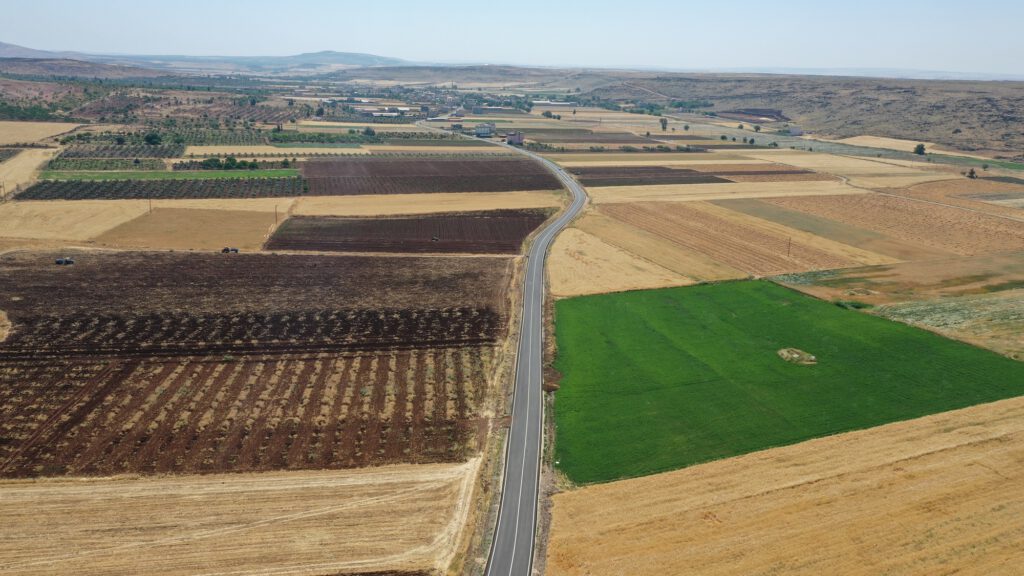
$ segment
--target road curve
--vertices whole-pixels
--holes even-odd
[[[528,576],[532,570],[538,502],[543,423],[542,382],[544,321],[545,262],[548,251],[556,235],[581,211],[588,198],[583,187],[564,170],[551,161],[531,152],[508,146],[542,163],[559,178],[573,196],[568,208],[536,236],[528,252],[523,294],[523,307],[516,367],[511,426],[507,442],[500,509],[486,570],[487,576]]]

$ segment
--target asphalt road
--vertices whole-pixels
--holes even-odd
[[[569,174],[552,162],[530,152],[516,148],[520,152],[546,165],[563,183],[573,196],[569,208],[537,235],[527,255],[528,259],[524,290],[524,301],[516,370],[511,426],[508,438],[500,510],[486,571],[487,576],[525,576],[531,574],[535,536],[539,490],[540,459],[542,448],[543,414],[542,389],[544,292],[545,288],[544,266],[548,250],[555,237],[582,209],[587,199],[585,190]]]

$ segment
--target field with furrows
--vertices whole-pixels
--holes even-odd
[[[215,198],[257,198],[302,196],[305,192],[305,185],[300,177],[268,178],[233,177],[229,178],[206,178],[127,180],[43,180],[18,195],[18,200],[105,200],[128,199],[192,199]]]
[[[382,159],[354,157],[334,160],[310,160],[303,165],[303,175],[307,178],[310,195],[407,194],[449,192],[487,192],[529,190],[555,190],[561,188],[560,182],[540,165],[527,159],[509,158],[492,159],[482,158],[465,159],[443,158],[394,158]]]
[[[281,225],[266,244],[266,249],[370,252],[408,252],[431,253],[466,252],[479,253],[518,253],[526,237],[547,219],[550,212],[545,210],[500,210],[484,212],[464,212],[452,214],[383,218],[293,217]]]
[[[781,273],[788,270],[804,270],[826,268],[839,268],[857,265],[855,261],[827,252],[802,241],[743,224],[682,203],[633,203],[629,204],[609,204],[601,208],[601,212],[621,221],[746,273],[759,276]]]
[[[11,477],[64,474],[88,474],[241,471],[344,468],[402,462],[409,463],[461,461],[479,438],[480,412],[488,386],[493,352],[487,345],[302,355],[133,357],[124,356],[76,357],[72,352],[60,358],[14,360],[0,359],[0,475]]]

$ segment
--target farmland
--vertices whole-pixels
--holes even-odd
[[[50,122],[32,122],[0,121],[0,146],[4,146],[37,142],[72,130],[79,126],[79,124]]]
[[[264,169],[242,170],[206,171],[164,171],[160,170],[123,172],[117,171],[90,171],[56,170],[50,169],[43,172],[39,177],[44,180],[76,180],[80,181],[133,180],[205,180],[240,178],[252,179],[259,178],[276,178],[297,177],[299,173],[298,169]]]
[[[0,345],[0,390],[4,397],[0,474],[11,477],[46,475],[335,469],[392,463],[459,462],[479,448],[495,349],[505,332],[508,262],[500,259],[439,259],[343,257],[79,253],[79,263],[55,277],[46,266],[54,256],[22,251],[1,258],[0,300],[12,323],[11,335]],[[384,294],[371,287],[384,280],[392,288]],[[63,303],[59,312],[48,309],[51,300]],[[444,295],[433,289],[440,282],[449,289]]]
[[[780,573],[813,576],[824,574],[937,574],[963,567],[985,574],[1014,573],[1024,526],[1019,487],[1024,478],[1024,398],[1015,398],[860,431],[850,432],[650,476],[584,488],[553,496],[553,531],[547,556],[547,573],[557,576],[618,573],[683,574],[700,565],[700,574],[717,575]]]
[[[261,249],[270,229],[276,224],[277,219],[273,211],[187,208],[163,207],[159,206],[134,219],[119,225],[91,239],[98,245],[110,247],[146,249],[203,250],[215,251],[227,246],[236,247],[246,251]]]
[[[380,576],[427,576],[427,569],[445,566],[456,551],[458,532],[469,510],[471,485],[480,459],[458,464],[400,465],[341,471],[292,471],[243,474],[172,475],[155,477],[86,478],[0,481],[5,498],[0,505],[0,536],[7,544],[0,553],[0,567],[6,575],[31,576],[58,573],[93,575],[140,573],[182,576],[221,570],[260,573],[271,567],[279,574],[376,574]]]
[[[195,199],[218,198],[278,198],[300,196],[305,193],[305,184],[300,177],[268,178],[233,177],[223,178],[207,178],[205,171],[202,178],[167,178],[136,180],[111,180],[101,179],[79,180],[43,180],[18,195],[18,200],[107,200],[130,199]],[[167,172],[168,175],[176,176],[180,173]]]
[[[512,209],[555,208],[561,205],[559,193],[550,191],[515,191],[498,193],[485,192],[481,193],[466,192],[458,193],[409,194],[365,196],[333,196],[303,197],[296,206],[292,214],[314,216],[377,216],[382,215],[444,213],[493,209]]]
[[[566,299],[556,302],[558,357],[554,366],[563,375],[555,406],[558,468],[574,482],[586,484],[654,473],[825,436],[1024,394],[1024,365],[911,327],[834,306],[765,282],[740,282]],[[790,346],[817,356],[817,365],[802,366],[782,361],[776,352]]]
[[[540,165],[525,159],[506,158],[486,159],[455,159],[451,158],[421,159],[394,158],[390,159],[352,158],[341,160],[309,160],[303,167],[303,175],[307,178],[311,195],[322,195],[406,194],[448,192],[492,192],[526,190],[556,190],[562,188],[558,180]]]
[[[551,214],[542,210],[503,210],[489,212],[463,212],[455,214],[378,218],[293,217],[280,226],[267,243],[267,250],[314,250],[364,252],[420,252],[437,253],[456,252],[517,254],[525,238]]]

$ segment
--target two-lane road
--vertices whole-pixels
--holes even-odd
[[[538,234],[530,247],[524,284],[523,310],[516,368],[511,427],[508,439],[500,511],[486,571],[487,576],[526,576],[531,574],[539,492],[539,481],[543,426],[542,379],[544,323],[545,262],[548,250],[556,235],[582,210],[587,198],[585,190],[569,174],[552,162],[528,151],[514,148],[547,166],[572,194],[572,202],[565,211]]]

